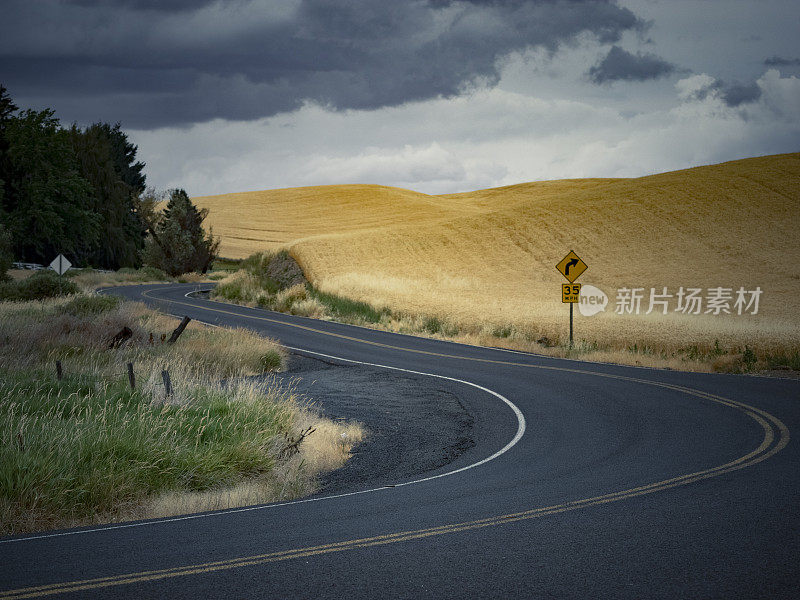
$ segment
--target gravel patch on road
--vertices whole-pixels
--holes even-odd
[[[344,467],[323,477],[320,492],[329,494],[399,483],[424,474],[449,464],[474,446],[474,419],[456,395],[449,382],[436,379],[358,365],[343,365],[292,354],[288,371],[274,375],[277,379],[293,386],[298,393],[310,400],[329,418],[361,422],[366,428],[366,439],[354,449],[352,457]]]

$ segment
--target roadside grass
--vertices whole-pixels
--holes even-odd
[[[226,276],[226,272],[210,272],[205,274],[197,273],[187,273],[174,277],[169,276],[162,270],[146,266],[139,269],[123,268],[116,271],[101,271],[93,269],[71,269],[64,275],[79,285],[82,290],[89,291],[102,287],[148,283],[166,283],[170,282],[191,283],[219,280]]]
[[[272,470],[276,458],[268,445],[291,429],[292,413],[285,398],[263,396],[240,389],[215,389],[204,386],[190,387],[182,404],[153,406],[147,391],[131,391],[124,380],[110,380],[90,375],[74,376],[58,382],[52,374],[36,371],[28,373],[4,374],[0,407],[3,425],[0,471],[3,475],[3,513],[12,515],[12,522],[31,519],[29,512],[79,522],[100,514],[107,514],[163,490],[203,491],[219,486],[231,486],[246,477],[264,476]]]
[[[192,322],[174,345],[162,343],[162,334],[168,334],[179,322],[140,305],[103,296],[79,295],[71,297],[24,303],[0,303],[0,521],[0,532],[7,534],[94,523],[153,517],[297,497],[314,491],[318,474],[342,465],[364,433],[357,424],[334,423],[321,417],[310,401],[270,379],[248,377],[284,368],[287,355],[276,343],[244,330],[209,329]],[[316,428],[292,456],[283,452],[291,439],[310,426]],[[120,348],[109,349],[110,339],[125,326],[132,335]],[[174,393],[167,398],[162,381],[162,369],[170,372]],[[136,389],[129,388],[126,363],[134,363]],[[63,379],[56,379],[55,360],[62,363]]]
[[[125,268],[114,271],[102,271],[89,268],[81,269],[71,269],[64,275],[78,285],[82,290],[89,291],[100,287],[146,283],[169,282],[176,280],[168,275],[163,271],[152,267],[143,267],[139,269]]]
[[[315,288],[311,284],[307,284],[308,295],[311,299],[315,300],[324,308],[325,314],[334,319],[357,324],[378,324],[391,316],[391,312],[385,308],[378,309],[365,302],[354,300],[334,294],[321,291]]]
[[[231,258],[219,257],[214,260],[212,267],[213,271],[223,271],[232,272],[237,270],[240,268],[242,260]]]
[[[494,302],[488,298],[483,302],[486,309],[481,319],[475,319],[471,314],[423,311],[417,313],[380,306],[318,287],[306,281],[286,287],[273,279],[262,285],[264,278],[256,273],[268,270],[270,258],[280,253],[261,253],[255,258],[245,259],[242,264],[250,267],[233,273],[220,282],[212,294],[213,298],[292,314],[332,320],[405,334],[426,336],[469,344],[529,352],[557,357],[689,371],[742,373],[798,370],[800,352],[792,342],[781,343],[781,328],[753,328],[749,324],[707,316],[650,315],[638,318],[604,314],[594,317],[588,335],[584,331],[588,319],[576,318],[576,341],[571,348],[568,341],[567,317],[562,305],[534,307],[533,314],[540,314],[540,319],[520,322],[503,320],[503,311],[493,312]],[[279,259],[285,264],[286,256]]]
[[[258,253],[241,261],[242,268],[220,281],[212,292],[213,298],[250,306],[257,306],[291,314],[321,318],[334,319],[353,324],[375,324],[392,317],[388,309],[377,309],[366,303],[318,290],[308,282],[297,264],[286,251]]]
[[[164,283],[171,282],[188,283],[220,280],[227,276],[241,261],[229,259],[218,259],[214,264],[213,270],[205,274],[197,273],[186,273],[176,277],[171,277],[161,270],[156,268],[145,266],[137,269],[125,267],[115,271],[98,270],[91,268],[71,268],[64,275],[64,280],[66,286],[77,285],[80,290],[91,291],[101,287],[149,283]],[[48,269],[39,270],[10,270],[9,274],[13,284],[33,277],[50,276],[56,275]],[[67,293],[75,293],[79,290],[72,289]],[[0,301],[4,293],[0,288]]]

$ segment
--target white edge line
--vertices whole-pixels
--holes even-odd
[[[503,401],[514,413],[518,422],[517,432],[511,441],[498,451],[479,461],[455,470],[415,480],[352,492],[285,502],[229,509],[221,511],[139,522],[122,524],[86,529],[0,540],[0,545],[19,542],[70,536],[113,530],[163,524],[260,510],[348,497],[422,483],[460,473],[485,464],[497,458],[508,451],[519,442],[526,430],[526,422],[524,416],[518,407],[499,393],[474,383],[456,378],[384,365],[353,360],[292,347],[283,346],[289,350],[323,357],[339,361],[427,376],[465,384],[485,392]],[[221,326],[198,320],[198,322],[215,327]]]
[[[328,321],[300,315],[290,315],[261,307],[253,307],[215,300],[208,297],[205,301],[243,308],[256,309],[296,318],[320,322],[327,322],[377,332],[390,333],[396,335],[441,342],[473,348],[502,352],[557,361],[563,361],[575,363],[582,365],[608,365],[606,366],[656,371],[660,373],[683,373],[691,375],[734,376],[753,378],[763,378],[771,380],[797,381],[795,377],[765,375],[756,373],[741,373],[737,374],[718,372],[690,371],[668,367],[655,367],[640,365],[632,365],[602,361],[595,361],[578,358],[568,358],[527,351],[521,351],[493,346],[484,346],[440,338],[431,337],[409,333],[400,333],[341,322],[332,320]],[[192,294],[201,291],[212,291],[208,290],[193,290],[183,295],[190,300]],[[111,288],[98,288],[98,291]],[[179,319],[183,316],[172,315]]]
[[[289,315],[260,307],[258,308],[263,311],[290,316],[294,318],[333,323],[375,332],[392,333],[397,335],[442,342],[468,347],[515,354],[523,356],[540,358],[548,360],[576,363],[582,366],[597,365],[654,371],[661,373],[673,373],[693,375],[726,377],[731,376],[767,379],[771,381],[798,381],[795,377],[778,376],[755,373],[744,373],[736,374],[719,372],[690,371],[665,367],[655,367],[640,365],[632,365],[602,361],[595,361],[578,358],[566,358],[533,352],[513,350],[494,346],[484,346],[451,340],[424,336],[407,333],[399,333],[335,321],[327,321],[300,315]],[[242,308],[257,308],[209,299],[207,301],[230,306],[238,306]],[[185,293],[184,297],[192,299],[190,295],[199,291],[211,291],[210,290],[195,290]],[[113,286],[106,288],[96,288],[98,292],[120,286]],[[171,315],[181,320],[182,316]],[[217,326],[209,323],[204,323],[213,326]],[[245,317],[248,315],[239,315]]]

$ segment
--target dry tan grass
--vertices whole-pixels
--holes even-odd
[[[7,272],[11,279],[18,281],[27,278],[35,272],[34,270],[22,269],[9,269]]]
[[[199,205],[210,209],[208,220],[222,237],[223,254],[238,257],[269,248],[288,247],[316,288],[409,314],[434,315],[459,325],[479,340],[483,331],[504,327],[564,341],[568,325],[568,308],[559,301],[562,278],[553,266],[572,248],[590,265],[579,282],[596,285],[609,294],[611,302],[608,312],[588,319],[576,314],[576,338],[596,342],[612,353],[635,344],[663,350],[701,344],[749,345],[777,349],[800,346],[800,153],[749,159],[633,179],[602,179],[537,182],[463,194],[432,196],[377,186],[333,186],[235,194],[197,199]],[[616,290],[623,287],[664,288],[674,293],[679,287],[762,287],[759,315],[684,316],[672,313],[658,318],[613,315]]]
[[[177,344],[163,344],[161,336],[168,336],[178,326],[179,320],[151,310],[139,303],[127,302],[97,315],[78,316],[63,312],[62,308],[70,301],[67,297],[38,302],[18,303],[0,302],[0,336],[5,342],[0,348],[0,359],[4,368],[32,367],[42,362],[62,361],[67,369],[79,371],[87,368],[94,372],[102,362],[109,373],[122,373],[127,362],[141,363],[160,373],[160,365],[179,364],[183,370],[195,376],[199,374],[212,378],[256,374],[283,367],[287,354],[276,341],[259,336],[245,329],[220,329],[212,331],[198,322],[190,322]],[[106,351],[112,338],[126,326],[131,330],[132,336],[122,347],[112,353]]]
[[[119,439],[121,430],[117,413],[130,407],[118,401],[120,382],[127,392],[126,363],[134,362],[138,391],[146,400],[135,407],[150,432],[170,422],[176,423],[165,435],[172,435],[164,445],[172,455],[186,414],[200,406],[217,411],[224,402],[236,423],[244,425],[242,419],[262,418],[267,428],[260,425],[253,440],[251,430],[238,442],[234,431],[229,446],[255,444],[273,466],[256,477],[245,473],[232,483],[227,477],[209,490],[191,491],[169,488],[157,494],[114,486],[114,501],[103,496],[104,510],[81,505],[58,513],[44,500],[34,507],[10,496],[0,500],[0,532],[9,533],[182,514],[295,498],[316,491],[318,474],[341,467],[365,433],[359,424],[326,420],[311,402],[271,376],[255,378],[245,377],[281,368],[287,359],[284,350],[275,342],[245,330],[212,329],[192,322],[175,345],[162,344],[161,334],[171,332],[179,322],[136,303],[108,304],[109,297],[87,297],[99,301],[77,303],[85,311],[78,312],[71,297],[24,303],[0,303],[0,366],[5,384],[19,374],[41,378],[48,399],[55,359],[62,363],[66,383],[91,380],[98,408],[90,420],[99,437]],[[14,452],[18,439],[24,439],[29,458],[34,449],[43,465],[41,447],[60,455],[81,448],[74,430],[43,425],[53,415],[36,413],[13,426],[4,420],[0,433],[4,447]],[[23,410],[10,386],[2,387],[4,407],[13,415]],[[110,350],[107,343],[123,326],[131,329],[132,337],[120,348]],[[18,467],[4,463],[4,484],[24,478]],[[25,484],[43,489],[38,497],[53,502],[45,493],[54,474]],[[296,454],[283,454],[289,443],[310,427],[315,430],[298,444]],[[161,374],[165,367],[170,373],[174,393],[167,398]],[[45,402],[28,390],[23,398],[37,406]],[[85,312],[94,305],[103,305],[102,313]],[[56,405],[56,421],[63,422],[63,410]],[[132,463],[129,470],[144,469],[139,463]],[[22,471],[31,472],[32,457]],[[194,447],[204,458],[208,451]],[[93,469],[107,466],[98,462]]]

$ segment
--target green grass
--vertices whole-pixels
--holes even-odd
[[[225,271],[232,272],[237,270],[241,267],[242,259],[234,259],[219,257],[214,260],[212,267],[213,271]]]
[[[43,514],[53,521],[84,520],[167,490],[200,491],[270,472],[274,464],[274,453],[268,449],[270,438],[290,432],[292,412],[267,395],[256,395],[248,402],[237,401],[222,389],[199,387],[191,392],[190,402],[177,406],[154,404],[148,394],[130,390],[125,381],[86,375],[57,380],[47,372],[5,372],[0,380],[0,502],[4,514],[24,520],[27,513]],[[9,530],[4,518],[3,529]]]
[[[323,305],[333,318],[349,322],[356,322],[379,323],[382,318],[390,316],[391,312],[387,308],[377,309],[369,304],[318,290],[309,284],[308,285],[309,295]]]
[[[260,293],[260,287],[254,282],[248,278],[240,277],[232,278],[227,281],[222,281],[214,287],[213,295],[224,298],[233,302],[241,303],[258,302],[258,298],[257,294]]]
[[[90,315],[95,315],[116,309],[123,301],[120,297],[108,295],[78,295],[65,304],[61,309],[64,313],[79,317],[84,317]]]
[[[781,353],[766,356],[765,360],[769,369],[791,369],[796,371],[800,371],[800,351],[796,351],[792,353]]]
[[[0,533],[13,533],[105,519],[162,493],[188,493],[233,485],[241,479],[268,475],[277,458],[275,445],[290,431],[298,409],[289,391],[273,386],[266,391],[238,378],[245,373],[263,373],[284,366],[284,354],[274,342],[242,330],[208,329],[191,325],[175,345],[161,344],[159,335],[173,330],[177,321],[110,296],[80,295],[70,298],[0,304],[0,414]],[[120,349],[109,350],[108,339],[124,326],[132,330],[132,338]],[[159,373],[166,367],[171,371],[174,394],[167,405]],[[125,363],[134,362],[138,387],[130,390]],[[55,380],[55,360],[62,362],[64,379]]]

